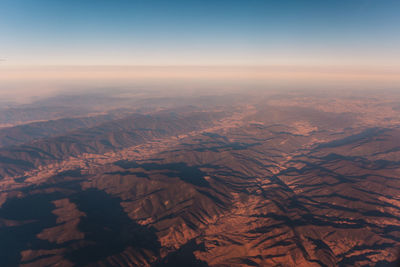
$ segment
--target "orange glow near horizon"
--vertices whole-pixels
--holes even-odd
[[[63,81],[86,80],[121,81],[162,80],[185,80],[189,79],[210,80],[243,81],[249,80],[258,81],[285,80],[301,81],[305,80],[312,81],[328,81],[333,80],[366,82],[371,81],[391,82],[400,83],[400,70],[392,69],[379,69],[356,67],[308,67],[286,66],[45,66],[31,67],[27,66],[21,67],[13,66],[15,67],[0,67],[0,82],[24,81]]]

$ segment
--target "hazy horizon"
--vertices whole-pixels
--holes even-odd
[[[0,97],[8,101],[28,101],[33,98],[43,97],[61,93],[100,89],[112,91],[116,88],[123,88],[128,91],[140,88],[150,90],[168,91],[172,89],[184,91],[195,88],[207,92],[214,91],[218,93],[229,92],[259,88],[261,90],[302,90],[306,89],[319,90],[349,90],[372,89],[379,90],[396,89],[400,87],[400,72],[390,69],[365,68],[317,67],[282,66],[39,66],[25,66],[23,67],[0,67]]]

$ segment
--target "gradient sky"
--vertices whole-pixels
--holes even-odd
[[[400,0],[306,0],[302,1],[274,0],[165,0],[161,1],[151,0],[0,0],[0,50],[1,66],[18,65],[245,65],[356,66],[396,68],[400,67]]]

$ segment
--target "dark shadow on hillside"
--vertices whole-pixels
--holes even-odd
[[[153,267],[188,267],[186,266],[195,267],[205,267],[210,266],[205,262],[197,259],[193,253],[194,251],[199,250],[204,251],[204,244],[199,244],[201,245],[196,244],[195,240],[191,240],[179,248],[181,249],[174,252],[170,253],[165,257],[161,260],[153,265]]]
[[[0,266],[18,266],[21,260],[20,253],[21,251],[29,249],[48,249],[56,247],[47,241],[36,238],[36,235],[46,228],[54,226],[56,223],[56,216],[52,212],[54,205],[50,202],[56,199],[55,195],[42,194],[40,195],[29,196],[21,199],[15,198],[7,201],[0,210],[0,218],[11,220],[21,221],[19,225],[8,227],[4,226],[0,228]]]
[[[196,186],[204,187],[208,187],[210,186],[207,180],[204,179],[205,173],[201,171],[198,167],[194,166],[189,166],[185,163],[181,162],[177,163],[162,164],[156,163],[147,163],[139,164],[135,162],[123,161],[119,161],[114,164],[125,169],[136,168],[141,168],[147,171],[151,171],[156,170],[163,171],[163,174],[169,177],[176,177],[185,182],[192,184]]]
[[[160,248],[160,244],[154,232],[150,229],[140,225],[131,220],[121,207],[119,198],[114,198],[103,191],[92,189],[77,193],[70,200],[77,205],[78,209],[87,215],[81,219],[78,227],[81,232],[85,233],[85,245],[67,254],[66,257],[78,266],[81,266],[103,260],[112,255],[120,253],[128,247],[132,247],[138,250],[144,249],[152,251],[157,255]]]

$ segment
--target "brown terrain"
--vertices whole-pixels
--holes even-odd
[[[72,97],[56,98],[22,106],[4,107],[0,119],[3,126],[0,131],[0,266],[397,266],[400,250],[400,94],[391,92],[314,93],[310,92],[264,93],[253,91],[245,95],[158,98],[144,95],[121,99],[98,96],[83,108]]]

